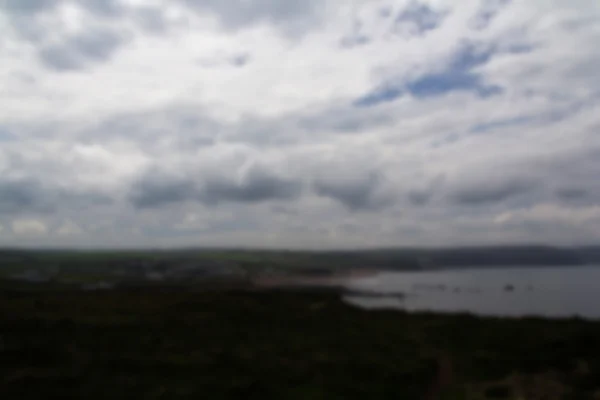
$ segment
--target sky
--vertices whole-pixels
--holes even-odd
[[[99,248],[218,246],[276,248],[343,248],[478,245],[521,243],[572,245],[600,243],[600,4],[595,0],[347,0],[0,0],[0,246]]]

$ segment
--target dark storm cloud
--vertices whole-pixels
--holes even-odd
[[[350,210],[354,211],[365,210],[376,210],[381,209],[391,204],[393,200],[392,195],[380,193],[380,189],[382,182],[382,177],[379,173],[373,172],[363,177],[350,179],[336,179],[333,176],[328,179],[320,178],[315,181],[313,185],[313,189],[316,194],[323,197],[327,197],[340,203]]]
[[[239,179],[221,176],[212,176],[208,178],[197,178],[199,180],[170,178],[159,178],[155,176],[148,175],[134,185],[130,198],[133,205],[138,208],[154,208],[180,202],[191,201],[199,202],[208,205],[216,205],[223,202],[246,203],[256,203],[274,200],[291,200],[297,198],[302,192],[302,181],[280,177],[260,167],[253,167]]]
[[[49,45],[40,48],[38,55],[41,62],[48,68],[58,71],[68,71],[82,69],[92,64],[108,61],[117,50],[125,41],[125,37],[113,31],[109,30],[96,29],[84,32],[78,35],[72,36],[57,44]]]
[[[491,176],[489,179],[461,185],[450,193],[452,201],[460,205],[465,205],[469,206],[491,204],[504,201],[512,197],[529,193],[536,189],[539,183],[538,181],[532,179],[522,178],[511,178],[495,179]]]

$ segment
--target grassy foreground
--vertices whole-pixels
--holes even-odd
[[[143,291],[71,292],[0,292],[0,399],[78,398],[82,399],[441,399],[600,399],[600,323],[579,320],[505,319],[478,318],[462,315],[407,314],[395,311],[367,312],[344,305],[335,294],[320,293],[231,291],[191,292],[152,289]]]

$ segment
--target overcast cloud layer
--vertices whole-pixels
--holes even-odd
[[[522,243],[577,244],[600,243],[600,4],[593,0],[420,0],[314,0],[0,0],[0,245],[80,247],[233,246],[307,248]]]

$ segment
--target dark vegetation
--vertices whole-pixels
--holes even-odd
[[[78,398],[93,399],[195,399],[200,398],[299,399],[600,399],[600,323],[580,320],[506,319],[480,318],[464,315],[409,314],[398,311],[364,311],[345,305],[331,289],[257,290],[253,278],[297,274],[319,277],[354,268],[406,270],[521,265],[580,265],[600,262],[599,248],[566,249],[525,246],[520,247],[441,249],[395,249],[313,252],[203,249],[160,251],[54,251],[0,250],[0,399]],[[98,284],[112,283],[101,290],[87,288]]]
[[[3,289],[0,293],[0,398],[8,399],[253,399],[592,399],[600,391],[600,322],[588,322],[577,319],[564,320],[479,318],[463,315],[410,314],[397,311],[365,311],[345,305],[336,294],[286,291],[214,290],[150,289],[91,292]]]

